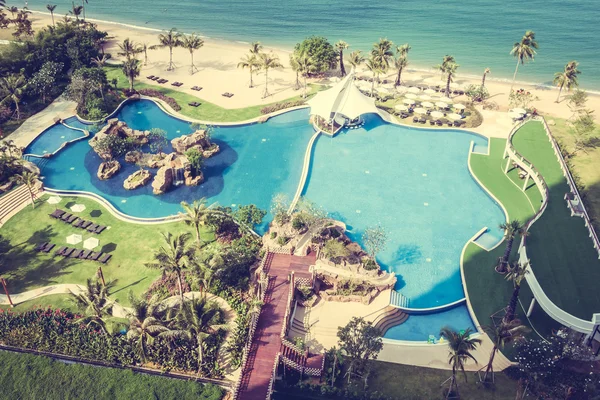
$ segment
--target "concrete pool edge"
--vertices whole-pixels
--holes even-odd
[[[22,154],[22,158],[23,157],[48,158],[52,157],[57,154],[67,146],[72,143],[88,138],[90,135],[89,131],[84,129],[73,127],[65,123],[63,119],[49,126],[43,130],[37,135],[33,138],[27,146],[28,147],[43,134],[50,129],[60,124],[71,130],[79,131],[83,132],[83,136],[78,137],[68,141],[64,142],[60,145],[58,149],[51,153],[47,153],[46,155],[41,155],[29,153]]]

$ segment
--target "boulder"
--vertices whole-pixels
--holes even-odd
[[[7,182],[1,185],[0,186],[0,192],[5,192],[11,189],[13,185],[13,181],[7,181]]]
[[[180,137],[173,139],[171,142],[173,149],[178,153],[183,154],[191,148],[197,148],[201,153],[205,150],[211,149],[213,145],[207,135],[205,130],[198,130],[189,135],[184,135]],[[211,155],[215,153],[213,152]]]
[[[203,158],[209,158],[214,155],[218,153],[220,150],[219,146],[215,144],[212,145],[212,146],[207,149],[202,151]]]
[[[204,177],[201,171],[197,176],[193,176],[191,171],[187,169],[184,173],[184,181],[186,186],[196,186],[200,184],[204,181]]]
[[[120,170],[121,166],[119,162],[115,160],[110,161],[106,161],[101,163],[98,168],[97,175],[100,180],[106,180],[110,178],[116,174]]]
[[[133,150],[135,151],[130,151],[125,154],[125,162],[130,163],[136,163],[140,161],[142,158],[143,154],[142,152]]]
[[[173,182],[173,176],[172,169],[167,166],[163,166],[158,170],[154,179],[152,183],[153,192],[156,196],[164,193],[169,190]]]
[[[136,189],[145,185],[149,182],[152,176],[151,172],[147,170],[138,170],[127,178],[123,183],[123,187],[128,190]]]

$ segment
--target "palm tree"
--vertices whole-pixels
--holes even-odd
[[[508,322],[503,322],[496,326],[486,326],[484,329],[491,339],[494,345],[492,350],[490,356],[483,379],[483,382],[487,382],[488,375],[492,373],[492,382],[493,380],[493,363],[495,356],[499,350],[504,348],[507,344],[518,341],[523,339],[525,334],[529,333],[529,328],[521,324],[521,320],[514,319]]]
[[[129,323],[129,328],[127,332],[127,338],[132,341],[136,341],[134,349],[136,353],[144,364],[147,359],[147,350],[148,346],[153,344],[155,337],[170,331],[157,316],[156,304],[151,303],[143,299],[136,299],[130,292],[130,301],[132,305],[132,311],[128,313]]]
[[[194,33],[190,35],[184,36],[182,41],[181,46],[186,49],[190,52],[191,60],[190,72],[192,74],[199,69],[194,65],[193,53],[204,45],[204,41]]]
[[[303,90],[303,97],[305,98],[307,95],[307,78],[310,74],[314,72],[316,68],[312,57],[308,56],[307,52],[303,52],[297,60],[298,66],[298,70],[302,76],[304,81]]]
[[[34,195],[35,186],[37,183],[37,175],[32,172],[24,170],[21,174],[16,175],[17,182],[25,185],[28,190],[30,197],[32,208],[35,208],[35,193]]]
[[[289,56],[289,58],[290,66],[295,73],[296,73],[296,78],[294,90],[296,90],[300,89],[300,83],[299,79],[300,73],[300,69],[298,61],[300,55],[298,52],[294,51]]]
[[[481,86],[482,88],[485,87],[485,83],[486,77],[491,71],[490,72],[490,68],[485,68],[482,79],[482,83]]]
[[[81,3],[82,5],[81,6],[83,13],[83,19],[85,22],[86,17],[85,10],[85,4],[88,4],[88,0],[82,0]]]
[[[19,105],[22,99],[25,86],[25,79],[22,75],[12,74],[5,77],[0,78],[0,93],[2,97],[0,104],[3,104],[11,102],[14,103],[17,117],[18,121],[20,118],[20,110]]]
[[[169,64],[167,70],[171,71],[175,69],[175,64],[173,63],[172,56],[173,48],[176,47],[181,46],[182,42],[181,38],[182,34],[178,32],[176,28],[169,29],[169,31],[159,34],[159,43],[158,47],[168,47],[170,52],[170,57]]]
[[[57,5],[53,4],[47,4],[46,7],[47,9],[51,14],[53,27],[55,25],[54,16],[54,10],[56,9]]]
[[[525,64],[526,61],[533,60],[536,53],[536,49],[538,49],[538,44],[535,38],[535,32],[528,30],[519,42],[515,42],[511,51],[510,54],[517,58],[516,68],[513,77],[513,81],[511,85],[511,92],[515,81],[518,70],[519,64]]]
[[[472,331],[470,327],[461,333],[455,331],[448,327],[443,327],[439,333],[446,338],[449,348],[449,363],[452,367],[452,376],[450,379],[450,386],[446,398],[447,398],[453,393],[458,396],[458,384],[456,380],[456,373],[460,370],[463,372],[466,382],[467,378],[464,367],[469,358],[476,362],[477,361],[471,352],[476,349],[477,345],[481,343],[481,339],[471,338],[470,337]]]
[[[141,68],[140,61],[135,58],[131,58],[124,61],[122,65],[122,70],[124,74],[129,80],[129,90],[130,92],[134,90],[134,82],[135,78],[139,76]]]
[[[253,86],[253,75],[256,70],[258,70],[260,64],[256,54],[250,53],[241,58],[239,63],[237,65],[238,68],[248,68],[250,73],[250,82],[249,87],[252,88]]]
[[[148,61],[148,50],[153,48],[150,46],[145,42],[140,46],[141,48],[141,50],[144,54],[144,65],[147,65]]]
[[[197,345],[198,361],[198,373],[200,371],[204,361],[204,340],[210,335],[227,326],[221,322],[224,320],[224,313],[217,303],[208,301],[205,296],[198,298],[193,298],[189,301],[180,304],[172,321],[172,331],[165,333],[165,336],[181,337],[191,341],[195,341]]]
[[[376,79],[382,71],[379,64],[375,61],[373,57],[371,56],[370,58],[366,60],[365,64],[368,70],[372,73],[373,77],[372,80],[371,93],[371,97],[375,96],[374,95],[374,86]]]
[[[360,65],[365,61],[365,58],[360,50],[356,50],[350,53],[347,61],[354,67],[352,68],[356,68]]]
[[[506,275],[506,279],[513,282],[513,292],[511,298],[507,307],[503,322],[508,323],[514,319],[519,295],[522,280],[526,277],[524,276],[529,273],[529,263],[522,264],[518,262],[516,262],[511,265]]]
[[[182,219],[186,225],[194,227],[196,235],[196,240],[199,248],[202,242],[200,235],[200,227],[205,225],[207,216],[211,212],[206,204],[206,198],[202,198],[199,200],[195,200],[191,205],[184,201],[180,203],[185,212],[183,213],[179,213],[179,215]]]
[[[499,228],[505,231],[505,236],[507,241],[507,245],[505,251],[503,255],[499,260],[498,264],[496,267],[496,271],[503,274],[506,273],[506,269],[516,235],[526,235],[526,225],[522,224],[519,220],[515,219],[507,223],[503,223],[499,225]]]
[[[106,55],[102,55],[102,57],[98,56],[94,58],[92,58],[91,63],[95,65],[96,67],[101,68],[105,66],[107,61],[108,61],[108,57]]]
[[[18,7],[14,6],[6,7],[6,9],[10,12],[13,19],[15,18],[15,13],[18,13],[19,10]]]
[[[250,43],[252,44],[249,50],[250,54],[252,54],[256,55],[260,54],[263,48],[262,44],[258,41]]]
[[[344,77],[346,74],[343,58],[343,52],[349,47],[348,43],[347,43],[342,40],[339,40],[335,45],[335,47],[339,54],[340,69],[341,73],[341,77]]]
[[[269,96],[268,87],[268,73],[269,69],[281,68],[282,66],[277,55],[271,52],[272,53],[259,53],[259,62],[260,68],[265,71],[265,90],[263,95],[263,99]]]
[[[113,287],[115,282],[111,281],[104,285],[96,279],[87,279],[85,291],[77,294],[71,292],[78,307],[84,309],[84,316],[75,321],[90,326],[94,326],[104,332],[108,332],[105,318],[112,315],[112,302],[108,299],[109,289]]]
[[[160,269],[164,274],[173,273],[177,274],[178,284],[178,288],[181,302],[183,303],[182,271],[188,268],[189,258],[192,252],[188,245],[189,237],[189,233],[179,234],[175,236],[169,232],[161,234],[167,246],[161,246],[154,256],[155,262],[144,264],[150,268]]]
[[[564,87],[569,92],[573,86],[579,86],[578,81],[578,75],[582,72],[577,69],[579,64],[577,61],[571,61],[565,65],[564,71],[556,73],[553,82],[559,88],[559,92],[557,98],[555,102],[558,103],[560,98],[561,93]]]
[[[127,38],[122,41],[124,42],[118,44],[120,51],[117,55],[125,56],[127,60],[134,58],[138,54],[142,52],[142,48],[137,44],[133,41]]]
[[[443,75],[447,75],[446,88],[446,96],[450,98],[450,83],[452,82],[457,70],[459,66],[456,62],[453,56],[447,55],[443,58],[443,62],[436,67]]]
[[[69,13],[75,17],[77,22],[79,22],[79,16],[82,14],[83,8],[82,6],[75,6],[73,1],[72,6],[72,10],[69,11]]]
[[[371,58],[378,66],[380,73],[385,73],[389,69],[391,60],[393,59],[393,54],[392,50],[393,42],[387,39],[380,39],[379,42],[375,43],[371,52]],[[377,74],[378,82],[379,80],[379,74]]]
[[[224,269],[225,262],[218,249],[214,248],[209,250],[203,250],[201,254],[198,254],[191,259],[194,276],[199,281],[200,285],[205,291],[209,290],[214,279],[219,277]]]
[[[396,57],[394,60],[394,66],[398,72],[395,83],[395,86],[401,86],[401,75],[403,70],[408,64],[408,53],[412,47],[407,43],[404,44],[397,47],[396,52]]]

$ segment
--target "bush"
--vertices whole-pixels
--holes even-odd
[[[270,238],[273,239],[275,239],[277,236],[277,232],[271,232],[270,234]]]
[[[292,228],[298,231],[300,231],[306,228],[306,224],[300,214],[296,214],[292,220]]]
[[[172,296],[179,295],[178,281],[176,273],[170,273],[162,276],[151,284],[146,293],[146,299],[149,300],[160,301]],[[190,284],[191,278],[184,272],[182,272],[182,288],[184,293],[191,291]]]
[[[311,36],[295,46],[294,51],[298,54],[305,52],[313,60],[316,74],[317,73],[328,71],[331,68],[336,66],[338,54],[334,48],[325,37],[317,36]]]
[[[172,109],[176,111],[180,111],[181,107],[173,97],[167,96],[161,92],[157,90],[153,89],[139,89],[138,93],[145,96],[157,98],[167,103]]]
[[[378,265],[377,264],[373,259],[369,258],[363,264],[363,268],[368,271],[378,269]]]
[[[295,101],[291,101],[281,102],[273,104],[266,106],[261,109],[261,114],[268,114],[281,110],[294,107],[300,106],[306,103],[305,102],[304,100],[297,100]]]
[[[277,239],[277,244],[282,247],[286,245],[288,243],[289,239],[288,237],[284,236],[279,236]]]

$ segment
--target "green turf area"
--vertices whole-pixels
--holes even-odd
[[[63,309],[67,310],[76,311],[78,307],[75,305],[73,296],[69,294],[56,294],[52,295],[44,296],[38,298],[20,303],[15,306],[12,310],[16,312],[23,312],[35,308],[41,307],[43,308],[50,307],[54,309]]]
[[[166,95],[174,98],[181,107],[180,113],[191,118],[205,121],[216,122],[235,122],[247,120],[261,116],[261,109],[269,105],[269,104],[258,105],[244,108],[232,109],[227,109],[211,103],[193,95],[174,89],[169,86],[151,85],[137,80],[134,85],[135,90],[146,89],[152,89],[157,90]],[[105,67],[108,80],[117,79],[119,88],[124,89],[129,88],[129,83],[119,67]],[[319,85],[310,85],[308,92],[309,97],[313,94],[327,87]],[[288,101],[296,101],[301,99],[300,95],[276,103]],[[203,103],[198,107],[192,107],[187,104],[191,102],[198,102]]]
[[[125,305],[129,304],[127,299],[129,290],[140,296],[159,275],[160,271],[145,267],[144,263],[151,262],[153,253],[164,242],[160,233],[169,231],[175,233],[192,230],[180,222],[155,225],[134,224],[117,219],[96,201],[84,198],[64,197],[58,208],[65,210],[76,203],[86,205],[86,210],[76,214],[83,218],[110,227],[98,236],[47,216],[57,208],[47,203],[45,197],[37,202],[36,208],[27,207],[9,220],[0,230],[3,241],[0,245],[8,250],[3,258],[3,277],[7,280],[10,293],[17,293],[36,288],[59,283],[73,283],[84,284],[86,279],[94,276],[100,263],[87,260],[72,259],[55,256],[53,252],[46,254],[34,251],[37,244],[48,241],[59,246],[66,245],[66,237],[74,233],[83,235],[83,240],[93,236],[99,239],[101,245],[96,249],[113,255],[109,263],[103,266],[104,277],[108,280],[118,280],[110,297]],[[214,241],[214,235],[205,228],[201,234],[204,241]],[[70,247],[83,248],[81,243]],[[36,304],[47,304],[43,299]]]
[[[2,387],[2,398],[41,400],[84,399],[192,399],[218,400],[222,398],[225,390],[215,385],[204,385],[199,383],[137,373],[124,369],[105,368],[76,364],[66,364],[46,357],[0,351],[0,387]]]
[[[572,217],[563,196],[570,190],[563,174],[558,160],[540,122],[528,122],[514,136],[513,143],[516,149],[534,165],[544,178],[550,190],[548,206],[542,216],[530,229],[530,236],[527,241],[527,251],[534,273],[548,297],[560,308],[582,319],[590,320],[593,314],[600,311],[600,293],[597,289],[597,284],[600,280],[600,262],[582,218]]]

